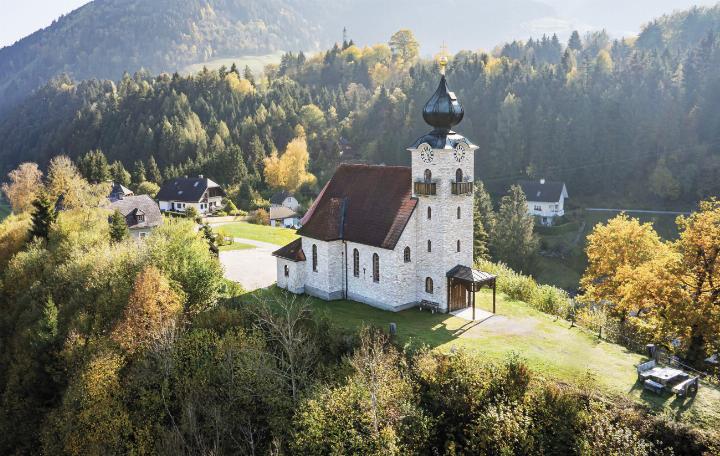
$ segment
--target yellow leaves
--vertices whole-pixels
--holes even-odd
[[[391,70],[385,65],[381,63],[376,63],[373,67],[368,70],[370,78],[373,84],[373,87],[378,87],[384,85],[391,76]]]
[[[19,214],[26,212],[32,208],[32,202],[38,195],[42,188],[42,173],[39,169],[37,164],[27,162],[21,164],[14,170],[8,174],[9,182],[2,185],[2,189],[11,205],[14,213]]]
[[[162,338],[165,331],[171,328],[176,322],[183,309],[182,301],[177,292],[172,289],[168,280],[155,266],[148,266],[138,274],[122,320],[113,332],[112,337],[122,348],[131,353],[140,348],[146,347],[151,343]]]
[[[642,224],[636,219],[628,218],[624,213],[610,220],[606,225],[597,225],[588,237],[586,251],[588,259],[588,267],[581,281],[581,285],[586,291],[586,296],[591,299],[597,301],[603,300],[618,301],[617,289],[634,269],[652,258],[661,245],[661,241],[651,224]]]
[[[650,224],[643,224],[622,214],[603,225],[598,225],[588,239],[587,251],[588,267],[581,281],[586,297],[595,302],[608,301],[614,305],[614,312],[623,317],[637,315],[637,327],[645,332],[653,331],[658,339],[673,339],[678,337],[687,344],[695,340],[717,345],[720,331],[720,202],[713,199],[700,203],[700,209],[688,217],[679,217],[677,222],[681,233],[679,240],[672,242],[662,242]]]
[[[246,96],[254,93],[254,87],[251,82],[246,79],[242,79],[234,72],[230,72],[225,76],[225,80],[231,92],[242,96]]]
[[[264,162],[265,166],[264,174],[266,182],[272,187],[278,189],[284,189],[292,192],[297,191],[303,184],[313,184],[316,180],[315,176],[308,172],[307,169],[309,162],[309,154],[305,137],[299,136],[292,140],[288,145],[285,152],[282,156],[278,156],[277,152],[273,152],[270,157],[266,158]]]

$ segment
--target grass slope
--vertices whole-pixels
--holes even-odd
[[[703,427],[720,426],[720,391],[703,385],[695,398],[680,400],[674,397],[661,397],[643,390],[636,382],[637,375],[635,365],[643,361],[643,357],[615,344],[599,340],[596,336],[576,327],[571,329],[568,322],[555,319],[531,308],[525,303],[511,300],[499,293],[497,304],[497,315],[481,322],[471,322],[445,314],[433,314],[415,309],[397,313],[387,312],[359,303],[348,301],[327,302],[313,298],[308,298],[314,310],[324,315],[337,327],[353,330],[363,325],[372,325],[387,329],[390,322],[397,323],[399,341],[411,348],[423,346],[448,353],[453,347],[466,349],[489,359],[502,359],[512,352],[518,353],[538,372],[560,380],[576,382],[590,382],[606,392],[645,404],[660,412],[669,414],[678,420],[690,422]],[[477,294],[477,307],[491,311],[491,293],[486,290]],[[279,289],[273,288],[269,293],[280,293]]]
[[[252,224],[245,222],[235,222],[221,225],[216,229],[219,232],[232,237],[252,240],[264,242],[282,246],[291,242],[299,237],[294,229],[291,229]]]
[[[249,244],[237,242],[232,243],[234,244],[224,245],[219,247],[219,251],[226,251],[247,250],[253,249],[256,247],[254,246]]]

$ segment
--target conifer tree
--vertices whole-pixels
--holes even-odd
[[[144,165],[142,161],[139,160],[135,162],[134,171],[132,177],[134,185],[137,185],[147,180],[146,170]]]
[[[34,208],[31,221],[32,223],[30,233],[31,237],[47,240],[51,226],[55,222],[57,215],[53,204],[45,194],[41,194],[38,198],[34,200],[32,204]]]
[[[129,172],[124,168],[123,164],[119,161],[114,161],[110,167],[111,179],[115,182],[120,184],[124,186],[129,186],[131,183],[131,176]]]
[[[148,161],[147,171],[146,176],[147,179],[157,184],[162,184],[162,175],[153,155],[151,155]]]
[[[579,34],[577,30],[576,30],[574,31],[573,31],[570,38],[568,42],[568,48],[574,51],[580,51],[582,48],[582,42]]]
[[[111,241],[117,243],[122,241],[128,238],[130,233],[124,216],[120,212],[119,210],[115,210],[109,219],[110,230],[109,232]]]
[[[534,219],[528,212],[526,196],[518,185],[513,185],[506,196],[503,196],[492,234],[491,247],[494,259],[505,263],[512,268],[518,270],[526,270],[531,266],[534,255],[538,247],[538,241],[534,231]]]

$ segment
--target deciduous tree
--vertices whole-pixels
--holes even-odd
[[[14,213],[19,214],[26,212],[30,209],[39,192],[42,191],[42,173],[36,164],[27,162],[21,164],[14,170],[8,174],[9,182],[3,184],[1,189],[10,203]]]

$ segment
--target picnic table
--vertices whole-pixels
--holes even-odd
[[[675,382],[679,380],[685,380],[690,376],[681,370],[670,367],[655,367],[647,372],[646,375],[650,378],[659,383],[663,385],[667,385]]]

